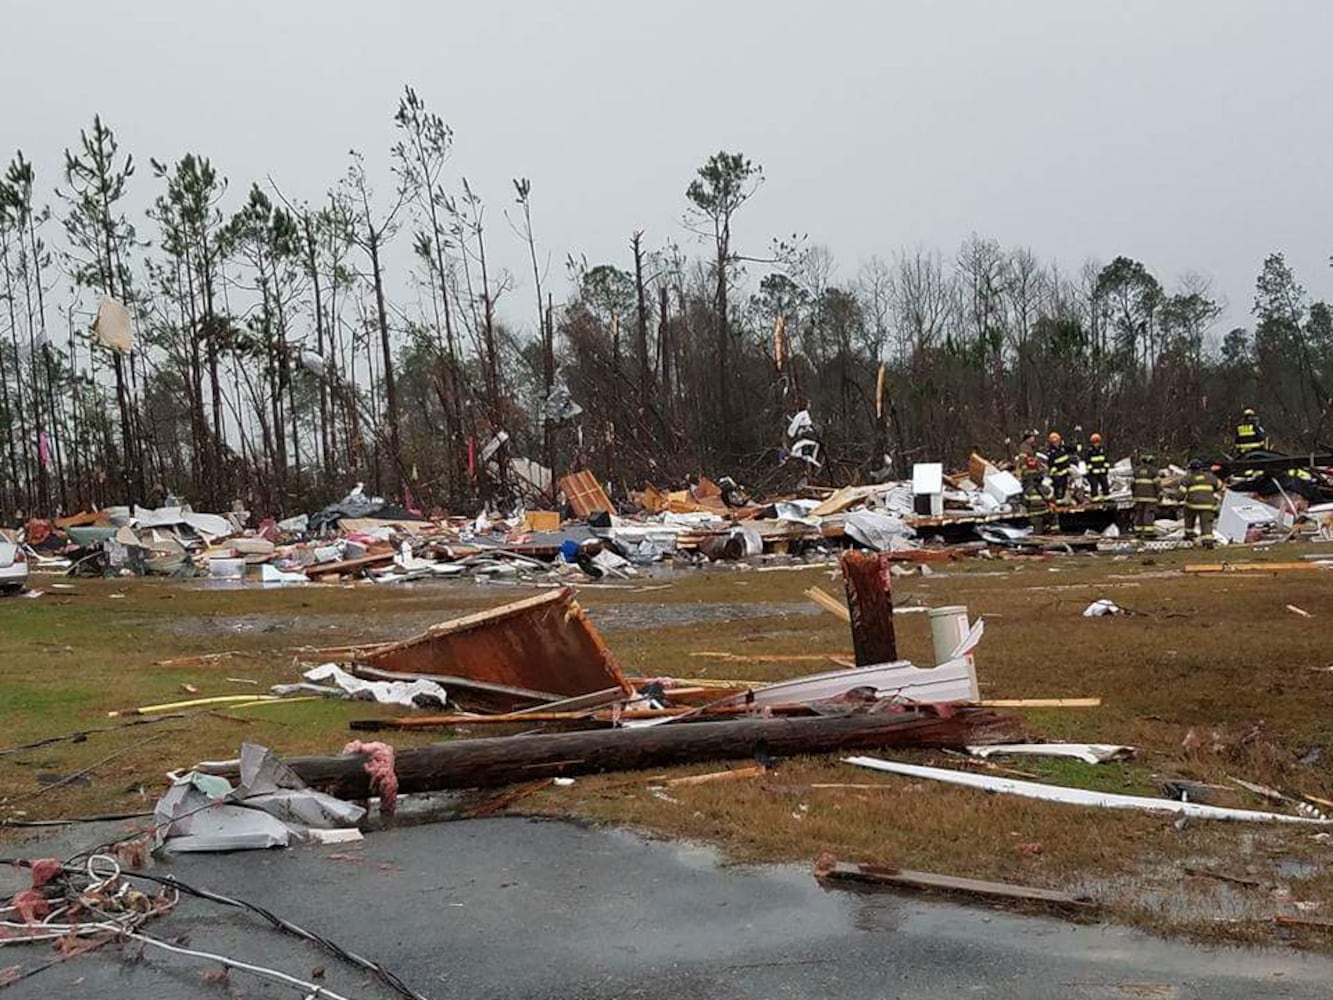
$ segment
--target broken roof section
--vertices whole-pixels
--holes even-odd
[[[627,697],[633,693],[616,660],[568,588],[563,588],[436,625],[413,638],[379,647],[359,659],[366,664],[387,671],[468,679],[482,684],[467,691],[455,684],[449,688],[453,700],[484,703],[488,708],[507,710],[539,702],[592,694],[618,687]]]

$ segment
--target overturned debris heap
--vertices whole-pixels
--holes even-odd
[[[318,512],[254,524],[249,512],[198,513],[174,497],[161,507],[113,507],[52,519],[35,518],[6,539],[20,544],[34,571],[86,575],[207,576],[236,585],[247,581],[270,587],[353,579],[382,584],[465,577],[482,581],[551,583],[631,579],[658,562],[690,567],[713,561],[826,559],[834,550],[855,547],[886,553],[895,561],[929,563],[978,554],[1105,552],[1192,547],[1182,499],[1187,470],[1174,465],[1151,469],[1149,510],[1141,510],[1131,487],[1136,473],[1128,457],[1109,467],[1107,493],[1089,494],[1082,460],[1073,464],[1068,494],[1056,499],[1045,482],[1026,491],[1017,471],[973,452],[965,468],[949,474],[942,463],[916,463],[909,479],[834,487],[808,486],[758,501],[730,479],[699,476],[676,490],[650,485],[616,499],[586,468],[568,474],[525,498],[552,509],[485,510],[468,517],[413,510],[367,494],[362,484]],[[1213,467],[1224,476],[1216,502],[1217,528],[1203,542],[1233,545],[1300,539],[1333,541],[1333,470],[1324,464],[1330,456],[1287,456],[1265,453]]]

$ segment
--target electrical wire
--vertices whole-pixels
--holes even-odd
[[[264,979],[290,986],[304,992],[306,1000],[322,997],[332,1000],[350,1000],[344,996],[318,984],[295,977],[281,971],[240,961],[223,955],[183,947],[152,936],[135,931],[121,931],[121,936],[177,954],[217,962],[228,970],[236,969]]]
[[[408,1000],[428,1000],[424,996],[406,985],[401,979],[378,963],[348,950],[328,939],[281,918],[259,905],[188,885],[173,876],[161,877],[141,872],[132,872],[131,877],[145,879],[185,894],[235,908],[246,910],[262,918],[274,928],[297,938],[314,944],[330,954],[373,974],[387,986]]]
[[[283,933],[312,944],[357,968],[369,972],[405,1000],[428,1000],[380,964],[348,950],[329,939],[283,919],[259,905],[192,886],[172,876],[158,876],[142,872],[124,872],[118,860],[106,854],[89,854],[81,867],[66,861],[47,885],[60,885],[64,892],[63,898],[46,897],[52,908],[41,920],[31,921],[14,905],[0,906],[0,945],[104,936],[103,944],[114,938],[129,938],[182,954],[217,961],[224,965],[307,991],[306,997],[327,997],[331,1000],[347,1000],[332,991],[274,970],[209,953],[179,947],[140,931],[146,921],[174,909],[183,894],[253,913]],[[133,885],[135,879],[162,887],[156,896],[151,898]],[[32,862],[5,858],[0,863],[30,867]],[[98,918],[92,921],[78,919],[81,913]],[[41,966],[27,974],[39,972],[48,966]]]

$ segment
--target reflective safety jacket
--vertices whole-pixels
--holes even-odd
[[[1182,483],[1185,493],[1185,507],[1194,510],[1215,510],[1217,503],[1217,492],[1221,485],[1220,481],[1212,473],[1205,470],[1188,473]]]
[[[1044,457],[1052,477],[1068,477],[1075,457],[1075,451],[1065,443],[1047,447]]]
[[[1234,451],[1239,454],[1244,454],[1269,447],[1265,431],[1257,421],[1244,421],[1237,426],[1234,437]]]
[[[1157,503],[1159,498],[1158,481],[1155,469],[1148,465],[1142,463],[1135,467],[1133,472],[1132,495],[1135,503]]]
[[[1102,446],[1098,445],[1092,445],[1087,449],[1086,458],[1088,471],[1093,474],[1108,473],[1110,466],[1109,459]]]

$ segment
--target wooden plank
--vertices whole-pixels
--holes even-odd
[[[842,601],[818,587],[811,587],[804,591],[805,596],[820,607],[849,624],[851,623],[851,613]]]
[[[302,568],[308,578],[314,579],[332,575],[340,575],[368,567],[392,563],[395,553],[391,550],[379,553],[375,553],[352,559],[335,562],[316,564]]]
[[[1003,708],[1089,708],[1100,707],[1102,699],[1097,696],[1087,698],[1040,698],[1018,699],[983,699],[976,703],[984,707]]]
[[[613,509],[611,502],[594,475],[587,469],[568,474],[557,481],[557,486],[564,493],[572,511],[577,516],[585,519],[598,511],[611,513]]]
[[[1087,910],[1095,908],[1096,904],[1089,898],[1054,890],[932,873],[875,866],[830,862],[822,858],[816,863],[815,876],[821,880],[846,881],[867,884],[882,885],[978,896],[1009,901],[1033,902],[1051,906]]]
[[[890,564],[887,555],[850,550],[841,555],[840,564],[845,586],[853,641],[855,664],[861,666],[891,662],[898,659],[892,604]]]
[[[876,492],[885,492],[888,487],[876,486],[871,487],[863,486],[847,486],[839,489],[817,506],[811,510],[810,516],[817,517],[824,517],[843,512],[868,498]]]
[[[726,781],[758,777],[764,775],[768,769],[759,765],[728,770],[680,777],[666,780],[664,784],[669,787],[688,787],[720,781]]]
[[[1202,575],[1226,573],[1245,573],[1284,572],[1302,570],[1318,570],[1323,568],[1319,562],[1250,562],[1195,564],[1184,565],[1184,573]]]
[[[559,513],[554,511],[531,510],[525,512],[524,530],[529,532],[546,531],[558,531],[561,521]]]
[[[850,654],[840,652],[819,654],[740,654],[716,651],[693,651],[690,655],[697,658],[709,658],[733,662],[756,663],[825,662],[836,657],[847,658]]]

